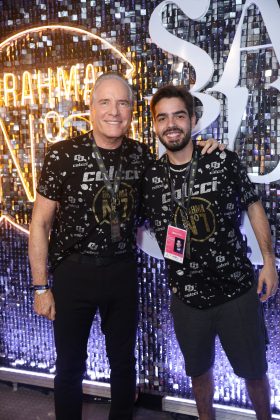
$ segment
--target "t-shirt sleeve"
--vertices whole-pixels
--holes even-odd
[[[247,171],[245,167],[241,162],[239,158],[236,153],[232,153],[232,169],[235,176],[236,184],[240,199],[241,206],[246,211],[251,204],[259,200],[259,197],[256,191],[255,185],[251,182],[248,176]]]
[[[39,182],[37,188],[37,192],[43,196],[51,200],[59,201],[61,196],[62,186],[62,175],[63,171],[62,164],[62,160],[59,152],[56,148],[51,148],[47,153],[45,157],[43,166]]]

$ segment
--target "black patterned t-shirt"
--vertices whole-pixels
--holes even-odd
[[[111,240],[111,227],[110,223],[111,205],[111,198],[106,188],[92,149],[91,132],[73,139],[62,141],[52,146],[46,155],[37,191],[46,198],[57,201],[59,204],[52,230],[49,249],[49,259],[53,269],[66,255],[72,252],[78,252],[98,256],[117,256],[132,252],[135,247],[135,229],[139,200],[141,179],[145,170],[152,160],[148,147],[134,140],[125,138],[121,147],[113,150],[99,149],[111,181],[113,183],[115,171],[118,166],[120,152],[123,156],[121,182],[117,197],[117,208],[120,219],[122,240],[113,244]]]
[[[188,213],[188,220],[182,208],[171,200],[170,179],[174,182],[176,196],[179,201],[187,195],[187,191],[182,191],[182,185],[185,178],[186,167],[182,166],[170,166],[169,178],[165,156],[148,168],[143,180],[143,205],[145,216],[149,221],[155,233],[162,251],[164,251],[167,227],[170,223],[182,228],[187,227],[191,230],[191,259],[185,257],[183,264],[170,260],[166,260],[169,276],[169,284],[172,291],[187,304],[199,308],[206,308],[220,304],[239,296],[249,289],[255,280],[252,266],[246,254],[245,243],[240,231],[241,213],[251,204],[259,200],[250,181],[236,154],[227,150],[222,152],[216,151],[211,154],[199,155],[197,171]],[[186,207],[187,196],[184,202]]]

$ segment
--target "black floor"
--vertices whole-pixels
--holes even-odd
[[[41,388],[32,387],[19,384],[14,390],[13,385],[5,382],[0,382],[0,420],[48,420],[55,419],[53,399],[53,391]],[[103,399],[96,399],[90,396],[86,396],[83,407],[83,420],[107,420],[109,411],[109,403]],[[135,407],[135,411],[134,420],[192,420],[196,417],[163,412],[158,409],[153,409],[145,407],[138,402]]]

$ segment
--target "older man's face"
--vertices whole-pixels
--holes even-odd
[[[123,138],[127,133],[131,124],[132,112],[132,105],[130,101],[128,88],[122,81],[115,79],[105,79],[100,84],[95,91],[93,100],[91,106],[91,119],[93,126],[93,132],[95,140],[98,146],[106,148],[114,148],[119,146]]]

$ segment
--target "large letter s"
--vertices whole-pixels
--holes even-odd
[[[186,16],[193,20],[199,20],[204,17],[209,8],[210,0],[176,0],[174,1],[166,0],[156,7],[151,16],[149,24],[149,30],[152,41],[159,47],[171,54],[180,58],[184,61],[188,62],[194,67],[196,75],[196,81],[191,90],[192,94],[198,98],[203,103],[203,114],[193,130],[193,135],[207,127],[217,118],[220,113],[220,105],[219,101],[207,94],[199,92],[209,83],[212,77],[214,69],[214,65],[212,60],[208,54],[202,49],[191,43],[176,37],[167,31],[162,24],[162,11],[165,6],[169,4],[175,4],[184,12]]]

